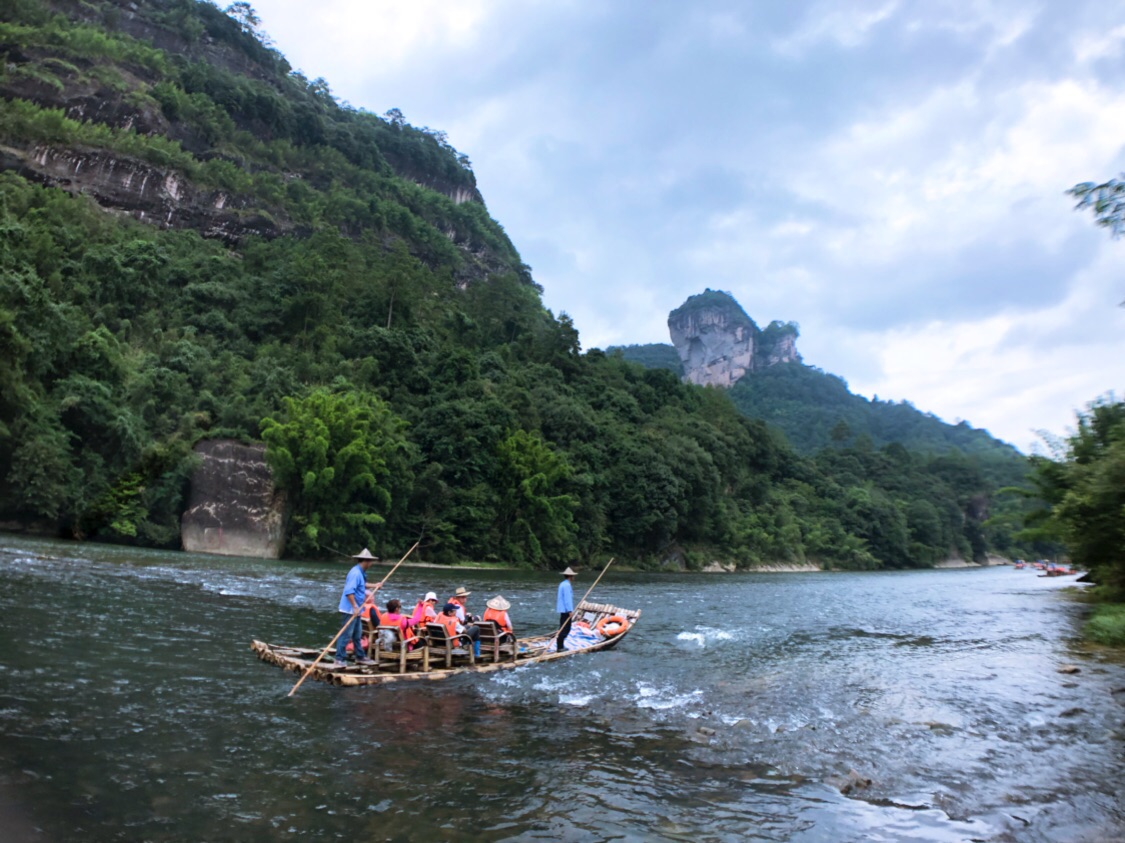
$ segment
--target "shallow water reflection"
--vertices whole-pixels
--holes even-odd
[[[1085,609],[1060,591],[1068,584],[1010,568],[873,574],[650,577],[613,573],[598,587],[598,599],[644,610],[638,629],[615,651],[488,676],[370,689],[338,689],[307,682],[293,698],[285,697],[296,677],[258,662],[247,649],[250,638],[305,644],[330,638],[345,566],[260,562],[33,541],[0,537],[0,735],[0,794],[46,840],[220,840],[331,839],[356,836],[376,840],[1073,840],[1120,839],[1125,832],[1122,792],[1125,669],[1112,659],[1074,651],[1069,643]],[[555,578],[506,572],[447,572],[402,568],[386,593],[411,601],[426,591],[471,587],[478,612],[488,594],[503,592],[521,632],[552,629]],[[845,796],[825,780],[854,769],[872,785]],[[1062,661],[1080,665],[1079,674],[1058,674]]]

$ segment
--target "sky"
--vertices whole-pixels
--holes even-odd
[[[1125,396],[1125,238],[1116,241],[1065,193],[1075,183],[1108,180],[1125,171],[1125,4],[1100,0],[837,0],[833,2],[756,0],[320,0],[258,0],[252,4],[274,44],[308,78],[324,77],[339,100],[378,114],[399,107],[411,124],[444,130],[453,146],[468,156],[490,213],[503,226],[541,286],[546,307],[573,318],[584,349],[669,341],[667,314],[706,288],[730,292],[761,327],[776,319],[798,323],[803,361],[844,378],[856,394],[909,403],[952,423],[964,420],[1029,453],[1041,447],[1038,430],[1065,436],[1079,410],[1106,393]]]

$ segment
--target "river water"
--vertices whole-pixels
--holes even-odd
[[[1047,579],[1009,568],[874,573],[653,576],[609,571],[591,598],[644,611],[639,623],[616,650],[491,675],[347,690],[309,681],[288,699],[295,676],[256,660],[247,647],[253,638],[292,644],[324,643],[337,630],[336,600],[348,565],[255,561],[0,537],[0,838],[9,841],[245,841],[249,840],[544,841],[1092,841],[1125,839],[1125,665],[1115,656],[1083,650],[1074,641],[1086,608],[1068,594],[1068,578]],[[519,632],[551,631],[557,577],[512,572],[448,571],[403,566],[383,592],[410,602],[431,588],[444,597],[460,584],[472,589],[471,611],[496,592],[508,597]],[[845,795],[830,782],[853,769],[872,784]],[[574,586],[580,596],[596,574],[585,571]]]

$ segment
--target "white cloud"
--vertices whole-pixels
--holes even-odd
[[[391,107],[401,107],[409,119],[412,111],[387,84],[405,67],[423,63],[429,58],[470,51],[491,21],[504,11],[503,5],[482,0],[459,0],[453,4],[436,0],[327,0],[314,6],[303,0],[255,0],[253,5],[266,30],[293,66],[310,78],[325,77],[336,96],[379,114]],[[380,100],[372,103],[369,91],[380,90]]]
[[[1125,287],[1119,280],[1123,245],[1101,235],[1063,193],[1075,182],[1111,177],[1125,167],[1125,80],[1117,70],[1125,36],[1115,4],[1076,0],[1061,4],[1015,0],[759,4],[720,0],[699,4],[535,2],[336,0],[319,4],[266,0],[254,4],[283,52],[310,76],[325,76],[339,96],[377,113],[397,105],[412,122],[446,129],[452,143],[470,156],[487,203],[534,271],[549,308],[572,315],[585,347],[667,340],[666,313],[705,287],[730,290],[756,320],[791,319],[802,324],[801,349],[808,362],[845,377],[862,393],[906,399],[949,420],[961,417],[1026,447],[1028,429],[1066,427],[1074,409],[1120,383]]]
[[[914,4],[908,8],[913,17],[906,21],[905,30],[912,35],[923,35],[931,31],[951,33],[960,40],[967,41],[983,38],[981,54],[985,59],[994,57],[998,52],[1015,44],[1032,29],[1046,7],[1043,3],[1028,3],[1024,0],[930,0],[923,4]]]
[[[361,73],[402,64],[407,58],[426,54],[432,51],[466,47],[478,38],[482,27],[495,10],[495,4],[478,0],[459,0],[455,4],[436,0],[413,0],[409,4],[387,0],[332,0],[318,4],[313,12],[304,0],[256,0],[254,5],[264,28],[275,38],[320,61],[331,58],[340,66]]]
[[[838,270],[899,264],[954,254],[981,241],[1003,243],[1027,237],[1054,247],[1087,222],[1074,214],[1062,191],[1092,174],[1115,173],[1125,133],[1125,91],[1105,89],[1094,82],[1068,79],[1052,83],[1027,83],[985,95],[970,81],[937,90],[912,107],[888,106],[883,112],[848,126],[815,147],[796,152],[805,162],[791,184],[801,199],[837,209],[841,218],[808,231],[808,241],[822,243]],[[853,294],[864,295],[862,284]]]
[[[1077,61],[1081,63],[1085,63],[1105,58],[1114,58],[1119,56],[1125,46],[1125,25],[1121,25],[1104,32],[1096,32],[1082,33],[1074,40],[1074,54]]]
[[[1057,306],[1022,312],[1009,312],[953,323],[937,320],[910,330],[899,329],[867,336],[882,369],[880,375],[851,384],[858,393],[894,400],[909,400],[922,410],[936,412],[947,420],[965,419],[1029,453],[1039,429],[1062,433],[1072,424],[1074,412],[1108,391],[1122,392],[1125,381],[1125,309],[1112,306],[1121,296],[1120,272],[1123,245],[1106,242],[1096,262],[1073,279],[1067,297]]]
[[[866,42],[873,28],[889,19],[899,7],[899,0],[880,0],[873,3],[853,3],[842,9],[838,3],[824,3],[813,6],[806,15],[803,26],[791,34],[775,39],[773,46],[776,52],[787,57],[799,57],[825,42],[834,43],[846,48],[854,48]]]

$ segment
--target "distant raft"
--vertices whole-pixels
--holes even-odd
[[[397,627],[380,627],[368,630],[368,654],[375,663],[363,666],[351,664],[343,668],[333,667],[330,652],[313,669],[309,678],[340,686],[372,685],[409,680],[439,680],[456,674],[485,673],[610,649],[620,643],[636,624],[642,612],[610,605],[581,602],[574,612],[574,621],[563,650],[556,651],[554,634],[514,639],[498,630],[489,622],[478,622],[481,632],[481,656],[474,657],[472,649],[450,642],[440,624],[426,624],[424,636],[413,642],[402,641]],[[263,661],[303,675],[324,651],[317,648],[290,647],[253,640],[250,649]]]

